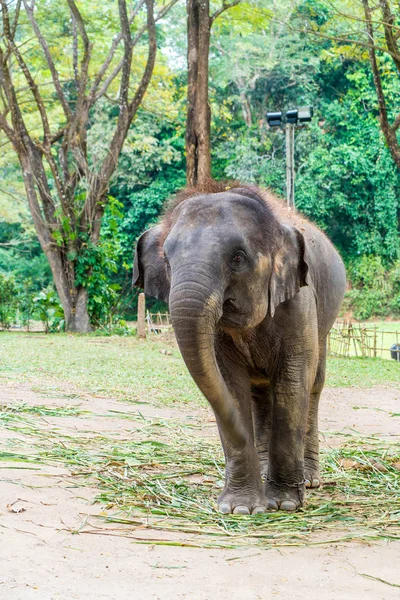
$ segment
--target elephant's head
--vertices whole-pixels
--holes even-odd
[[[304,258],[304,238],[297,229],[280,223],[264,199],[253,188],[235,188],[228,191],[211,194],[200,194],[185,198],[168,212],[161,224],[145,232],[138,241],[134,269],[134,285],[144,288],[145,293],[169,303],[172,322],[181,352],[192,377],[213,406],[223,431],[237,440],[244,437],[235,404],[217,367],[214,346],[214,337],[218,327],[227,330],[257,327],[267,317],[272,318],[279,304],[293,297],[306,282],[307,268]]]

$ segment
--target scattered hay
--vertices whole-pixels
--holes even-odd
[[[73,477],[82,485],[94,486],[100,490],[96,501],[103,506],[96,516],[104,522],[104,527],[94,528],[85,522],[79,532],[112,535],[126,535],[139,543],[149,543],[148,537],[142,540],[135,535],[141,528],[177,535],[177,540],[157,538],[150,542],[159,544],[230,548],[244,546],[296,546],[356,540],[400,539],[400,445],[377,437],[337,433],[343,440],[341,447],[322,451],[322,473],[326,482],[323,488],[307,493],[307,506],[295,513],[269,513],[250,516],[222,515],[217,512],[215,501],[223,484],[223,458],[218,442],[194,435],[192,430],[200,428],[199,424],[182,425],[171,420],[142,418],[142,424],[132,423],[133,430],[128,439],[106,437],[93,432],[93,436],[74,437],[66,434],[61,429],[48,424],[41,416],[51,414],[44,406],[32,408],[21,405],[0,412],[0,420],[6,428],[20,433],[26,439],[23,453],[21,440],[10,440],[5,450],[0,452],[0,460],[8,461],[44,462],[69,468]],[[112,412],[101,416],[117,418],[122,415]],[[18,444],[18,451],[13,452],[12,444]],[[62,409],[54,409],[59,416]],[[63,415],[70,416],[66,408]]]

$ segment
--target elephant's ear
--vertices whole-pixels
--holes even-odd
[[[143,233],[137,242],[134,260],[133,279],[133,285],[144,289],[145,294],[166,302],[169,300],[170,286],[166,271],[166,267],[161,252],[159,244],[159,238],[161,231],[160,226],[155,226]]]
[[[282,225],[283,242],[275,255],[269,287],[269,312],[271,317],[273,317],[277,306],[281,303],[293,297],[299,291],[301,287],[307,285],[308,266],[306,262],[305,253],[306,249],[303,235],[296,228],[286,225]]]

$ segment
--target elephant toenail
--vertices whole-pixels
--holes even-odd
[[[221,503],[218,508],[219,508],[219,512],[223,514],[231,514],[231,508],[230,504],[225,503]]]
[[[261,506],[255,506],[257,507],[253,508],[252,513],[253,515],[256,514],[264,513],[265,511],[265,509]]]
[[[236,506],[233,512],[233,514],[242,515],[249,515],[250,513],[250,511],[248,507],[246,506]]]
[[[282,502],[280,508],[285,511],[295,511],[296,509],[296,505],[293,501],[287,500],[286,500]]]
[[[313,479],[312,482],[312,487],[315,488],[319,487],[320,486],[320,482],[319,479]]]
[[[279,507],[277,501],[273,499],[269,499],[267,505],[267,509],[270,510],[277,511]]]
[[[306,488],[310,488],[311,487],[311,483],[309,479],[306,479],[305,482],[305,486]]]

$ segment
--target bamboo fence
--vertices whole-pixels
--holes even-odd
[[[374,324],[366,323],[357,323],[345,320],[337,320],[328,335],[327,344],[328,355],[342,357],[365,357],[374,358],[378,357],[387,359],[391,359],[391,347],[395,344],[399,346],[396,352],[397,359],[400,363],[400,329],[391,331],[382,329]],[[165,333],[172,330],[172,327],[169,313],[151,313],[147,310],[146,317],[147,335]]]
[[[397,358],[400,362],[400,329],[392,331],[384,330],[372,324],[366,323],[356,323],[344,320],[340,321],[336,321],[329,334],[327,344],[328,354],[340,357],[366,357],[375,358],[377,357],[391,359],[391,348],[394,344],[398,345]]]
[[[170,322],[170,317],[169,313],[163,313],[159,312],[155,313],[151,313],[147,310],[146,319],[148,334],[158,334],[167,332],[171,330],[172,326]]]

